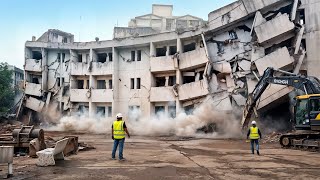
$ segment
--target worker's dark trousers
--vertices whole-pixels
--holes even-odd
[[[256,150],[259,151],[259,139],[252,139],[250,140],[251,144],[251,150],[253,154],[254,152],[254,144],[256,144]]]
[[[112,158],[115,158],[116,151],[119,144],[119,160],[123,159],[123,151],[124,143],[125,139],[115,139],[114,142],[112,153]]]

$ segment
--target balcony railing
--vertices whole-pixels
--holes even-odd
[[[42,84],[38,84],[26,82],[25,89],[25,94],[29,95],[38,96],[38,97],[42,96],[41,85]]]
[[[25,67],[24,67],[26,71],[39,72],[41,72],[41,62],[42,62],[41,60],[31,59],[26,59],[25,63]]]
[[[205,52],[204,48],[200,48],[200,49],[195,50],[183,53],[180,54],[179,59],[180,59],[179,64],[179,68],[183,70],[183,69],[187,69],[200,67],[204,65],[208,62],[208,59]]]
[[[175,96],[173,91],[173,87],[151,87],[150,96],[150,102],[164,102],[175,101]]]
[[[174,61],[173,56],[165,56],[161,57],[152,57],[150,58],[151,72],[158,72],[173,71],[175,70],[174,63]]]

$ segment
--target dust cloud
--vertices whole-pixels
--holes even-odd
[[[129,112],[129,119],[124,119],[127,125],[129,131],[132,135],[155,136],[178,136],[197,137],[220,138],[227,138],[238,137],[241,133],[239,120],[237,120],[232,112],[216,110],[212,104],[208,103],[203,103],[194,109],[193,114],[186,114],[186,112],[178,113],[175,118],[170,118],[169,115],[162,112],[150,118],[144,118],[139,110],[135,109]],[[83,131],[93,133],[102,133],[111,134],[111,126],[115,118],[101,118],[101,115],[97,115],[93,118],[88,118],[87,113],[75,116],[63,116],[55,126],[49,126],[47,130],[64,131]],[[209,124],[215,124],[215,131],[206,134],[202,131],[196,131],[199,129]]]

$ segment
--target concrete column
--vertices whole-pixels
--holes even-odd
[[[64,68],[62,57],[62,53],[60,53],[60,74],[59,72],[60,76],[59,78],[60,84],[60,93],[59,91],[60,95],[59,108],[60,112],[62,112],[62,90],[63,92],[62,88],[63,89],[62,85],[62,81],[63,77],[62,78],[63,74],[63,66]]]
[[[48,89],[48,66],[47,51],[43,48],[41,49],[42,57],[42,89],[45,93]]]
[[[112,48],[113,58],[113,71],[112,76],[113,90],[113,94],[112,111],[112,116],[115,116],[119,111],[119,55],[118,50],[114,47]]]
[[[156,55],[156,49],[153,42],[150,42],[150,57],[155,57]]]
[[[177,41],[177,52],[183,53],[183,46],[182,42],[180,38],[178,38]]]
[[[170,47],[168,46],[166,46],[166,56],[169,56]]]
[[[165,79],[166,79],[165,84],[166,88],[167,87],[169,86],[169,76],[166,76]]]
[[[94,90],[95,84],[95,79],[93,75],[90,75],[89,78],[89,90],[91,90],[91,97],[89,99],[89,117],[94,117],[95,113],[95,110],[94,103],[92,103],[92,91]]]

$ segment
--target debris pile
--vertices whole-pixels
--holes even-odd
[[[263,143],[274,143],[274,142],[278,143],[280,140],[280,136],[281,138],[282,133],[280,133],[274,132],[270,134],[263,137],[262,142]]]

